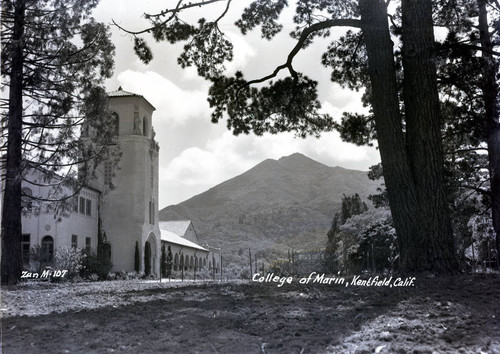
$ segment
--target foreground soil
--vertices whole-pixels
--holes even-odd
[[[341,284],[321,284],[301,285],[296,278],[293,284],[286,284],[249,282],[199,283],[121,281],[97,283],[61,284],[37,283],[2,289],[2,353],[95,353],[117,352],[136,353],[399,353],[500,353],[500,276],[490,275],[439,279],[417,278],[414,286],[404,287],[345,286]]]

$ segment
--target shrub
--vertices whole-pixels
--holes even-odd
[[[166,277],[167,275],[166,262],[167,262],[166,258],[166,254],[165,245],[163,244],[161,248],[161,254],[160,267],[160,271],[161,277]]]
[[[83,262],[86,256],[81,250],[71,247],[67,247],[63,246],[56,249],[54,257],[54,268],[60,270],[68,270],[68,278],[71,278],[79,274],[80,271],[83,267]]]
[[[85,257],[83,262],[83,266],[80,273],[84,277],[88,278],[92,280],[98,280],[92,275],[94,274],[98,276],[98,279],[105,280],[112,267],[112,265],[110,261],[102,257],[99,257],[92,252],[88,252]]]
[[[140,264],[140,255],[139,250],[138,241],[136,241],[135,248],[134,266],[135,272],[139,272]]]
[[[250,279],[250,273],[249,269],[245,268],[241,270],[240,274],[240,278],[243,279],[247,280]]]
[[[47,263],[49,262],[42,262],[42,251],[40,245],[36,245],[30,249],[29,264],[29,269],[27,269],[31,272],[37,272],[37,273],[41,272],[42,268],[46,266],[51,266],[53,262]]]
[[[147,277],[148,276],[151,274],[151,250],[150,243],[148,242],[146,242],[144,250],[144,271]]]

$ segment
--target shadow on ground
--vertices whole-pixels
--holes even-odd
[[[123,291],[118,295],[112,292],[94,292],[95,301],[100,302],[104,296],[111,296],[114,303],[92,309],[82,305],[92,299],[92,292],[66,293],[74,306],[62,312],[43,315],[6,317],[2,319],[3,353],[102,353],[106,352],[155,353],[265,353],[410,352],[498,352],[500,348],[500,277],[494,275],[485,277],[461,277],[441,279],[417,279],[415,287],[401,288],[375,287],[344,287],[340,285],[313,285],[285,284],[282,288],[272,284],[252,283],[248,284],[218,283],[174,288],[170,287]],[[50,288],[37,294],[50,300]],[[17,292],[18,299],[25,295]],[[26,297],[31,290],[25,289]]]

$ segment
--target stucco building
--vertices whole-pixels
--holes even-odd
[[[58,204],[42,201],[64,196],[70,196],[74,194],[71,188],[60,185],[58,176],[47,177],[47,172],[39,168],[32,168],[25,177],[22,186],[23,197],[22,202],[23,211],[22,218],[22,256],[24,265],[28,263],[31,249],[37,245],[41,247],[42,262],[49,262],[53,259],[55,247],[73,247],[90,251],[95,251],[97,245],[98,223],[98,204],[100,196],[100,191],[84,186],[74,198],[73,210],[61,213],[56,210]]]
[[[187,220],[181,221],[164,221],[159,224],[161,235],[161,240],[162,246],[165,246],[166,251],[171,253],[172,259],[172,271],[198,271],[205,269],[218,274],[221,270],[221,253],[220,249],[209,247],[208,245],[200,246],[194,227],[191,221]]]
[[[115,122],[116,143],[121,152],[120,166],[116,166],[110,161],[106,161],[99,167],[97,176],[89,185],[82,188],[74,198],[74,209],[65,215],[54,218],[53,205],[49,203],[43,207],[37,206],[34,211],[33,201],[37,196],[47,198],[51,192],[51,187],[57,175],[49,180],[42,169],[32,169],[23,184],[23,191],[27,196],[31,195],[35,198],[25,197],[23,204],[24,210],[22,223],[23,243],[23,257],[25,261],[29,254],[29,249],[37,245],[41,247],[43,257],[49,262],[56,249],[62,246],[82,248],[95,252],[97,245],[98,224],[99,218],[106,237],[104,247],[105,253],[110,259],[113,266],[111,271],[134,271],[134,266],[136,243],[140,254],[140,271],[145,271],[146,263],[150,264],[151,274],[160,275],[161,242],[166,242],[174,254],[188,256],[189,263],[193,257],[193,267],[199,264],[194,261],[209,263],[208,255],[215,259],[214,253],[198,245],[198,241],[192,225],[189,221],[184,233],[165,230],[161,232],[158,217],[158,196],[159,146],[155,139],[155,135],[152,123],[155,109],[143,96],[125,91],[121,87],[117,90],[109,93],[109,107]],[[58,191],[59,195],[73,195],[73,190],[63,188]]]

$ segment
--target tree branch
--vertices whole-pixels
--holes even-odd
[[[170,13],[175,14],[184,10],[195,7],[200,7],[214,3],[223,1],[227,1],[225,0],[208,0],[192,3],[191,2],[186,5],[182,6],[183,7],[180,6],[183,0],[179,0],[177,5],[175,9],[169,9],[165,10],[160,13],[156,14],[143,14],[147,17],[162,17]]]
[[[229,10],[232,0],[228,0],[227,3],[226,7],[222,14],[216,19],[215,23],[218,24],[219,21],[226,15]]]
[[[145,33],[149,33],[156,28],[162,26],[166,24],[174,18],[175,18],[178,13],[184,10],[195,7],[199,7],[226,0],[211,0],[203,1],[196,3],[190,3],[184,6],[180,6],[183,0],[179,0],[176,7],[173,9],[168,9],[158,14],[152,14],[154,15],[146,14],[143,15],[147,18],[155,17],[158,18],[166,16],[167,14],[171,14],[168,18],[159,23],[140,31],[132,31],[128,30],[121,26],[116,23],[114,19],[112,19],[112,24],[121,30],[127,33],[135,36],[141,34]],[[229,6],[230,0],[224,13],[218,20],[225,15]]]
[[[313,33],[327,28],[334,27],[352,27],[361,28],[363,23],[359,20],[353,19],[331,19],[329,20],[314,24],[304,29],[302,33],[295,46],[289,54],[285,63],[276,67],[273,73],[262,78],[253,80],[247,82],[247,85],[261,83],[270,79],[274,77],[282,70],[287,68],[292,76],[297,80],[297,73],[294,69],[292,63],[293,59],[302,48],[309,35]]]

